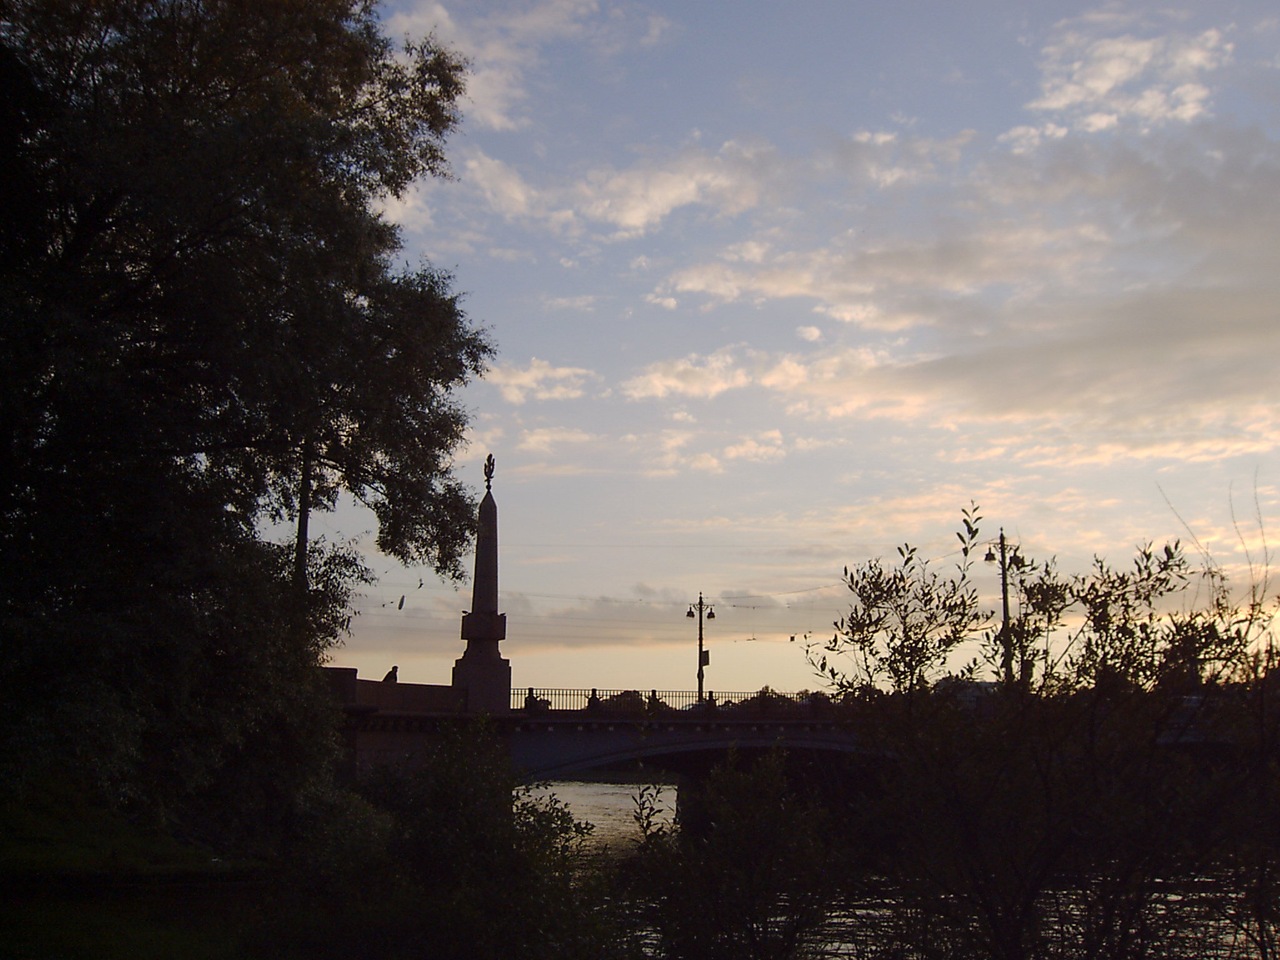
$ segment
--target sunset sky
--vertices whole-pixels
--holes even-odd
[[[1082,572],[1096,553],[1122,564],[1142,540],[1193,539],[1243,585],[1280,524],[1280,11],[1273,2],[1080,3],[1031,0],[636,2],[600,0],[402,2],[384,11],[391,36],[434,34],[471,61],[463,123],[448,145],[453,179],[426,183],[386,211],[402,225],[408,258],[451,271],[469,314],[499,347],[491,372],[463,394],[474,428],[458,474],[479,492],[486,453],[497,459],[501,601],[515,686],[692,689],[698,625],[684,615],[701,591],[714,606],[706,686],[718,690],[815,687],[803,642],[827,638],[846,604],[841,571],[912,541],[944,571],[954,562],[960,509],[979,503],[986,537],[1003,528],[1027,553]],[[402,680],[447,684],[471,590],[370,556],[382,579],[363,597],[350,639],[332,661],[376,678],[395,662]],[[314,525],[330,539],[370,540],[371,518],[343,509]],[[988,609],[998,606],[998,572],[979,561],[975,572]]]

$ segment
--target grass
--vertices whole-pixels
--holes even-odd
[[[260,920],[269,883],[248,864],[225,863],[208,850],[134,823],[114,811],[91,805],[63,785],[52,785],[30,792],[21,804],[13,801],[0,805],[0,960],[171,960],[229,960],[243,957],[242,935]]]
[[[0,956],[8,960],[163,960],[229,960],[241,957],[240,942],[245,923],[243,909],[252,909],[255,898],[240,890],[232,895],[211,885],[124,885],[105,882],[98,886],[74,888],[42,886],[11,892],[0,907]]]

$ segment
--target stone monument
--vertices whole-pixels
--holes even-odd
[[[497,507],[491,491],[494,469],[494,458],[490,453],[484,465],[486,492],[479,509],[472,606],[462,617],[461,636],[466,642],[464,653],[455,663],[452,676],[452,687],[466,690],[466,712],[500,714],[510,711],[511,671],[510,662],[499,654],[499,643],[505,638],[506,616],[498,612],[498,570]]]

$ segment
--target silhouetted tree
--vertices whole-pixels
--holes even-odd
[[[380,768],[362,784],[360,801],[316,814],[315,828],[300,855],[298,883],[286,902],[293,905],[272,932],[272,956],[318,958],[429,958],[433,960],[503,960],[510,957],[553,960],[594,960],[635,955],[614,923],[614,907],[586,863],[583,843],[591,830],[554,797],[539,797],[518,783],[503,744],[485,727],[470,726],[444,732],[422,757],[416,769]],[[363,841],[353,845],[351,832]]]
[[[444,173],[443,138],[455,124],[464,64],[431,38],[398,48],[382,34],[375,4],[349,0],[247,5],[229,0],[0,0],[0,69],[6,92],[0,130],[6,204],[0,218],[0,581],[0,695],[11,706],[1,732],[12,764],[39,754],[28,738],[33,726],[113,771],[99,780],[140,794],[152,789],[137,770],[167,761],[174,780],[204,791],[257,744],[276,757],[299,749],[302,715],[269,723],[263,705],[306,701],[302,667],[314,667],[344,628],[346,591],[364,574],[348,555],[309,542],[307,519],[346,491],[373,508],[382,550],[455,576],[474,521],[470,498],[449,467],[467,421],[453,391],[481,370],[491,345],[465,318],[447,276],[428,267],[401,270],[399,232],[378,210],[420,176]],[[297,521],[289,555],[260,539],[263,520]]]
[[[773,753],[749,762],[732,758],[698,783],[682,786],[681,812],[673,829],[662,825],[654,815],[655,793],[643,792],[638,798],[637,818],[644,836],[632,862],[627,865],[627,894],[635,901],[644,927],[657,935],[656,955],[669,958],[780,960],[817,955],[822,928],[838,898],[827,869],[835,862],[826,817],[820,806],[787,783],[784,754]],[[697,825],[688,822],[687,806],[697,806]]]
[[[961,558],[952,577],[944,577],[929,569],[929,561],[921,557],[917,548],[907,543],[897,549],[898,563],[888,567],[879,559],[870,560],[853,569],[845,568],[843,577],[852,595],[849,613],[835,624],[836,631],[830,642],[808,649],[809,656],[817,671],[842,692],[887,683],[892,691],[910,694],[923,689],[945,673],[949,657],[961,642],[978,632],[987,617],[979,610],[976,590],[969,578],[971,554],[978,542],[980,516],[975,504],[962,512],[962,530],[956,533],[961,545]]]
[[[819,660],[839,690],[857,690],[880,678],[891,690],[857,703],[859,728],[882,759],[862,813],[842,826],[847,834],[872,822],[883,841],[878,863],[852,875],[864,884],[876,875],[891,905],[878,935],[889,955],[905,957],[1156,957],[1183,951],[1213,956],[1235,931],[1261,957],[1277,942],[1277,841],[1270,814],[1277,780],[1276,713],[1268,695],[1275,642],[1269,630],[1278,605],[1262,578],[1234,600],[1223,572],[1209,564],[1195,573],[1175,542],[1161,548],[1141,545],[1131,566],[1118,568],[1099,558],[1088,573],[1063,578],[1052,564],[1028,564],[1017,571],[1012,626],[1020,682],[995,688],[959,681],[926,687],[888,664],[919,662],[919,642],[898,627],[903,615],[876,618],[863,596],[911,596],[915,624],[946,624],[959,581],[932,593],[882,590],[883,571],[858,567],[855,608],[828,651],[840,652],[856,637],[851,673]],[[987,634],[987,663],[999,671],[1004,649]]]

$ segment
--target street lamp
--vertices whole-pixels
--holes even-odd
[[[1012,688],[1014,682],[1013,663],[1013,639],[1010,629],[1010,614],[1008,584],[1008,569],[1021,570],[1025,564],[1015,544],[1010,550],[1002,527],[998,539],[999,549],[999,556],[989,547],[984,559],[988,563],[999,562],[1001,582],[1002,610],[1002,620],[999,637],[1001,648],[1001,667],[1004,683],[1007,688]]]
[[[696,606],[691,604],[686,615],[689,619],[695,617],[695,609],[698,622],[698,657],[697,680],[697,694],[698,702],[702,702],[704,698],[704,667],[709,664],[709,652],[704,649],[703,625],[704,615],[707,620],[715,619],[715,614],[712,606],[705,603],[701,591]]]

